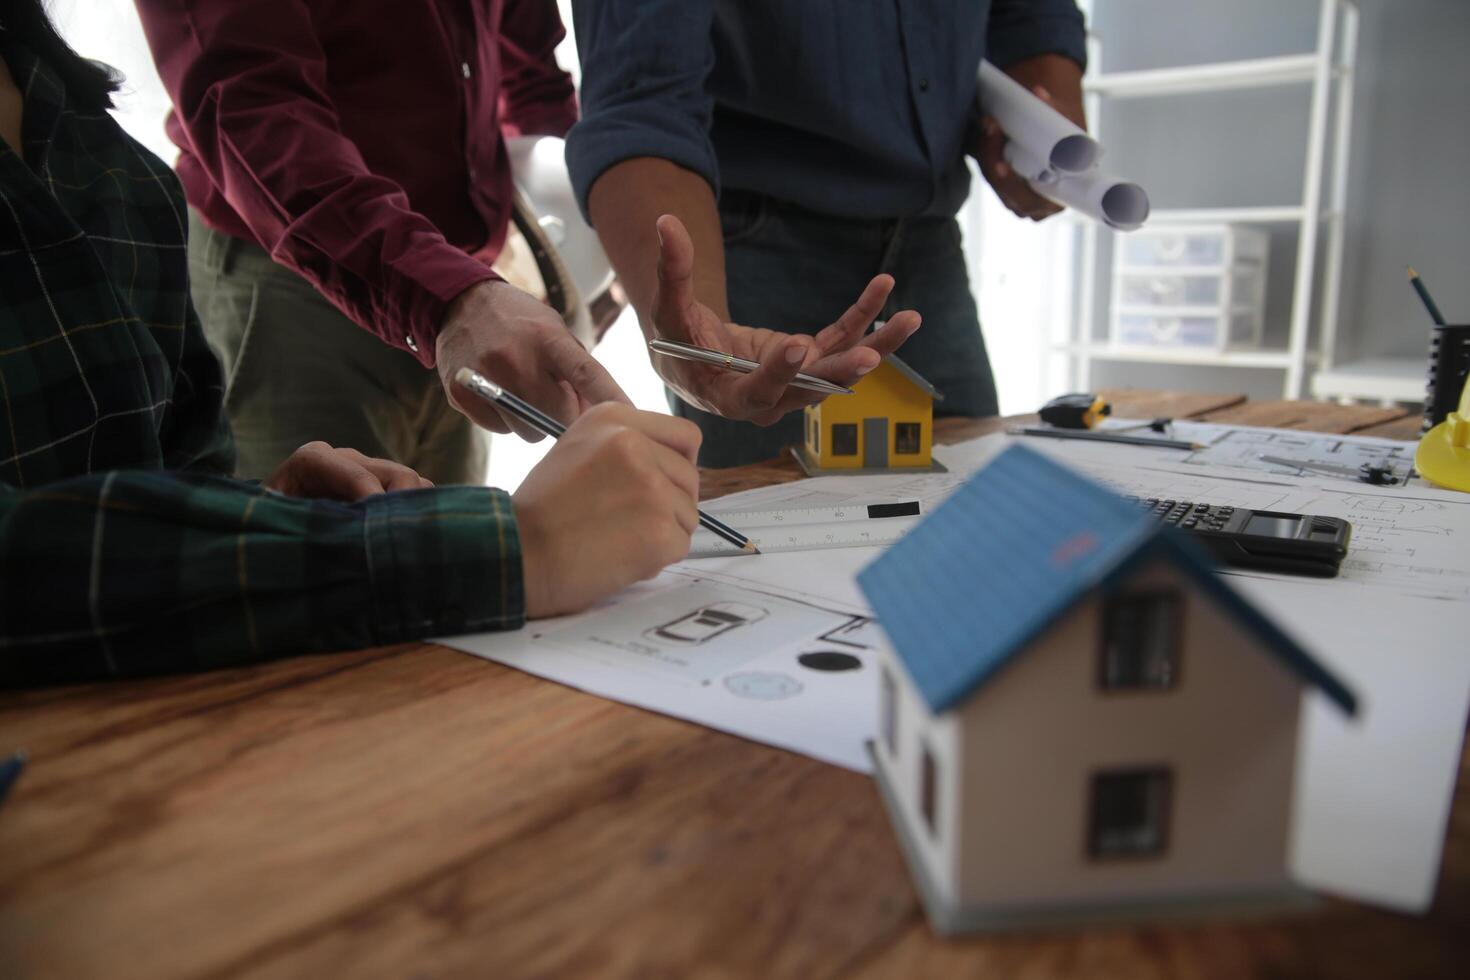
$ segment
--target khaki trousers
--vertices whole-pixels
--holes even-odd
[[[274,262],[258,245],[212,231],[190,210],[189,256],[192,296],[211,347],[223,363],[226,379],[226,405],[238,446],[237,476],[247,479],[263,478],[300,446],[315,439],[406,464],[437,484],[484,483],[489,437],[449,405],[436,370],[424,368],[411,354],[388,345],[347,318],[298,275]]]

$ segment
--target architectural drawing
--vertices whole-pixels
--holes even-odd
[[[645,635],[656,641],[667,641],[683,644],[702,644],[739,627],[766,618],[766,610],[750,605],[733,602],[721,602],[697,609],[673,621],[646,631]]]
[[[780,700],[793,697],[802,691],[803,685],[793,677],[780,673],[753,671],[734,674],[724,678],[724,686],[732,693],[740,697],[756,700],[769,701]]]
[[[1387,466],[1400,481],[1412,471],[1414,444],[1377,438],[1345,436],[1288,430],[1222,426],[1176,422],[1176,436],[1203,443],[1205,448],[1189,454],[1181,460],[1184,464],[1250,470],[1266,473],[1309,478],[1320,475],[1312,470],[1263,461],[1261,455],[1314,463],[1355,468],[1364,463]]]

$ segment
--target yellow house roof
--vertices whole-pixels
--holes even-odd
[[[894,354],[885,355],[884,360],[898,370],[900,374],[933,399],[942,401],[944,396],[936,389],[920,374]]]

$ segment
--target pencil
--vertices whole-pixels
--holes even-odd
[[[461,368],[454,377],[457,383],[548,436],[558,438],[566,432],[565,426],[553,418],[469,368]],[[698,514],[700,525],[746,553],[760,554],[755,544],[738,531],[700,510]]]
[[[1436,325],[1444,326],[1446,321],[1417,273],[1412,266],[1408,266],[1407,271],[1409,280]]]
[[[1193,442],[1152,438],[1111,433],[1107,431],[1057,429],[1033,427],[1016,427],[1008,430],[1008,434],[1016,435],[1104,442],[1184,450],[1198,450],[1204,448],[1201,444]]]

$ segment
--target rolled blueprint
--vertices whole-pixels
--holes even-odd
[[[982,60],[979,73],[979,96],[982,109],[996,119],[1007,137],[1006,160],[1042,196],[1122,231],[1133,231],[1145,222],[1151,210],[1146,192],[1137,184],[1098,170],[1097,164],[1103,153],[1102,145],[1030,91],[990,63]]]
[[[1060,173],[1082,173],[1096,166],[1103,152],[1099,142],[988,61],[981,60],[979,75],[980,106],[993,117],[1010,140],[1021,144],[1047,167]]]
[[[1108,226],[1121,231],[1133,231],[1145,223],[1150,211],[1150,204],[1146,193],[1138,184],[1124,180],[1095,168],[1080,174],[1064,174],[1048,169],[1037,160],[1019,143],[1012,141],[1006,146],[1005,159],[1021,175],[1026,178],[1035,191],[1050,200],[1101,221]]]

